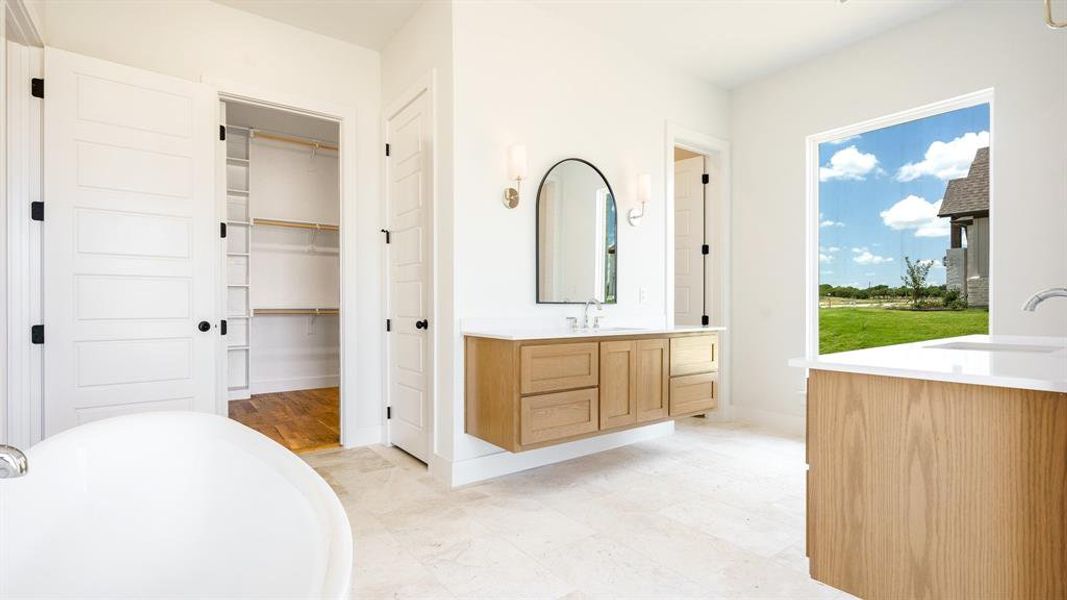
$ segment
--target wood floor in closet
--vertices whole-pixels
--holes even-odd
[[[229,402],[229,417],[273,439],[294,452],[305,452],[339,445],[339,387],[253,395],[250,399]]]

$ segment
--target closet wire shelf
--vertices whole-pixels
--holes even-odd
[[[312,315],[316,316],[327,315],[339,315],[341,309],[337,308],[257,308],[253,310],[253,316],[268,315]]]
[[[321,231],[339,231],[339,226],[334,224],[319,223],[263,218],[255,218],[251,221],[253,225],[258,225],[306,229]]]

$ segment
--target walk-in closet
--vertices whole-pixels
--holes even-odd
[[[338,123],[250,104],[226,101],[221,106],[225,124],[225,232],[227,380],[230,417],[298,452],[333,446],[339,444],[340,288],[340,201],[338,153]]]

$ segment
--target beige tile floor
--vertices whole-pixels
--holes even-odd
[[[394,448],[378,447],[329,451],[304,457],[334,487],[348,511],[355,541],[353,596],[359,598],[685,598],[852,598],[808,578],[804,547],[804,442],[736,424],[718,424],[695,418],[682,421],[674,435],[450,491],[433,480],[421,464]]]

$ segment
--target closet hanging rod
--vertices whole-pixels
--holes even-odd
[[[286,134],[276,133],[258,129],[249,129],[252,138],[262,138],[298,144],[321,149],[337,151],[340,148],[336,145],[311,138]]]
[[[253,310],[253,315],[313,315],[317,316],[322,315],[339,315],[339,308],[257,308]]]
[[[332,224],[315,223],[274,219],[264,218],[253,218],[253,225],[261,225],[282,227],[308,229],[323,231],[339,231],[339,226]]]

